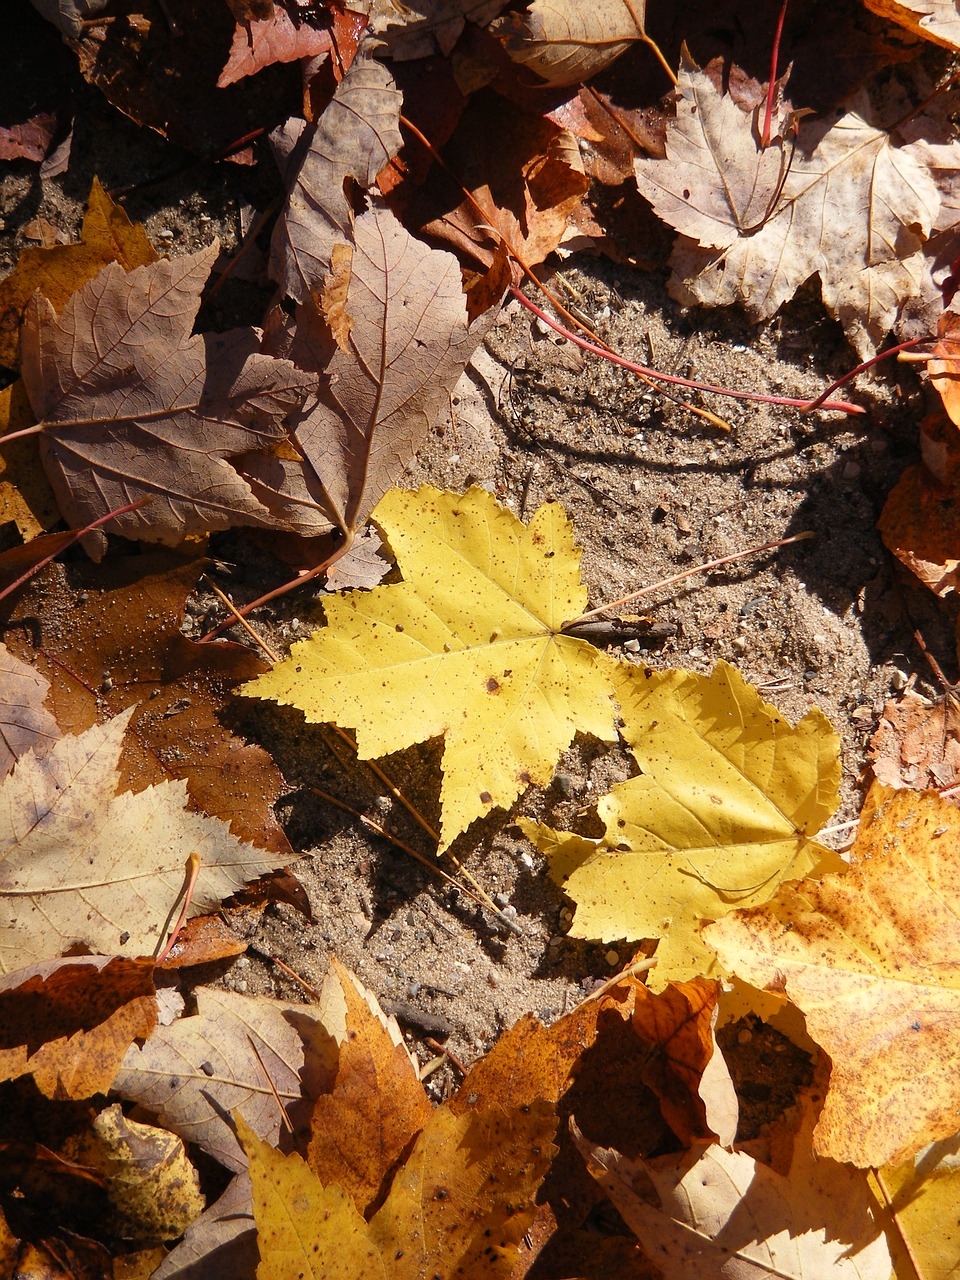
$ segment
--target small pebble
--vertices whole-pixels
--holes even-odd
[[[624,650],[631,653],[638,653],[640,650],[640,644],[638,639],[634,638],[625,642],[623,646]]]
[[[890,680],[890,686],[893,690],[898,691],[904,689],[908,682],[909,677],[905,671],[894,667]]]
[[[508,895],[502,892],[497,892],[493,894],[493,900],[499,908],[504,908],[508,905],[510,900]]]
[[[519,854],[518,861],[524,868],[525,870],[532,871],[535,865],[533,857],[529,852],[524,851]]]
[[[614,950],[609,950],[605,955],[605,959],[608,965],[612,968],[620,965],[620,956],[618,952]]]
[[[172,241],[174,238],[174,233],[170,228],[165,228],[158,233],[158,238],[167,241]]]
[[[738,1044],[743,1045],[750,1043],[752,1040],[752,1032],[748,1029],[744,1028],[739,1031],[737,1038]]]
[[[557,773],[554,780],[558,790],[563,796],[568,797],[572,796],[575,792],[577,788],[577,781],[573,775],[566,773]]]

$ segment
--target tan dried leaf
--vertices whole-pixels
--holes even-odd
[[[182,892],[188,856],[198,853],[202,867],[191,904],[193,915],[209,911],[246,882],[271,869],[274,858],[232,837],[225,822],[187,811],[185,782],[165,782],[137,793],[116,794],[118,756],[131,711],[80,735],[62,738],[43,759],[24,755],[0,788],[0,971],[7,972],[81,946],[104,954],[144,955],[158,947],[171,912]]]
[[[16,761],[29,750],[39,757],[46,754],[60,737],[60,731],[53,717],[43,704],[50,685],[44,676],[9,652],[4,644],[0,644],[0,778],[9,773]]]
[[[837,1280],[888,1280],[891,1270],[889,1250],[877,1222],[865,1177],[834,1161],[813,1158],[808,1143],[797,1142],[788,1177],[778,1173],[743,1152],[729,1152],[718,1146],[700,1147],[650,1160],[630,1160],[617,1151],[592,1145],[574,1129],[574,1136],[591,1172],[641,1242],[647,1255],[666,1263],[671,1280],[805,1280],[828,1276]]]
[[[295,174],[288,174],[290,189],[286,205],[274,231],[271,245],[270,272],[286,294],[301,302],[323,282],[329,271],[333,244],[352,241],[354,216],[348,184],[349,178],[368,190],[385,164],[400,150],[403,140],[398,127],[402,98],[387,67],[372,58],[361,56],[355,60],[314,128],[306,128],[296,145],[294,156],[300,162]]]
[[[276,1143],[282,1126],[275,1096],[288,1108],[316,1091],[318,1079],[328,1080],[336,1064],[335,1030],[337,1015],[335,1004],[301,1005],[199,986],[195,991],[197,1014],[160,1028],[142,1047],[129,1049],[114,1085],[115,1092],[150,1109],[161,1123],[188,1142],[193,1142],[236,1173],[246,1166],[235,1132],[226,1117],[238,1111],[261,1138]]]
[[[344,350],[332,342],[319,316],[303,309],[291,357],[299,363],[326,371],[315,397],[291,420],[296,429],[296,440],[309,467],[275,457],[245,460],[244,471],[260,501],[277,511],[280,518],[307,532],[318,517],[348,533],[361,526],[384,493],[396,482],[447,402],[483,331],[482,324],[468,329],[466,303],[456,258],[415,240],[388,210],[375,206],[355,220],[355,246],[344,308],[351,320]]]
[[[48,300],[36,295],[29,304],[21,337],[23,377],[36,418],[41,425],[41,458],[66,520],[77,528],[145,495],[150,503],[110,522],[110,530],[130,537],[176,545],[188,536],[240,524],[272,526],[275,518],[259,503],[228,459],[285,438],[284,415],[301,401],[310,380],[288,363],[260,353],[257,331],[238,329],[222,335],[190,336],[203,285],[218,250],[215,245],[197,253],[144,266],[128,273],[112,263],[71,297],[59,319]],[[107,543],[99,531],[84,540],[88,550],[98,559]]]
[[[888,130],[880,127],[866,93],[858,93],[832,125],[819,119],[801,121],[796,147],[781,138],[765,149],[759,143],[753,114],[742,111],[702,72],[688,61],[682,66],[677,119],[668,129],[666,159],[637,159],[635,166],[638,185],[658,214],[681,233],[672,256],[671,292],[679,301],[715,306],[739,302],[757,320],[769,318],[812,275],[819,274],[824,305],[838,319],[861,356],[870,357],[895,322],[904,303],[917,293],[925,269],[922,248],[936,221],[941,201],[934,179],[911,145],[898,146]]]
[[[960,11],[955,0],[864,0],[865,6],[881,17],[897,24],[928,40],[953,50],[960,50]]]
[[[644,36],[645,0],[595,0],[587,6],[576,0],[535,0],[528,10],[508,15],[492,24],[491,29],[503,40],[511,59],[529,69],[553,88],[588,81]]]

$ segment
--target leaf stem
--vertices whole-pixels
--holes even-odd
[[[652,592],[672,585],[689,577],[721,567],[752,555],[762,553],[816,537],[813,531],[805,531],[781,540],[774,541],[723,557],[692,568],[657,582],[611,602],[586,612],[576,619],[564,624],[560,631],[564,632],[602,614],[609,612]]]
[[[591,343],[561,325],[516,287],[511,285],[510,291],[514,297],[563,337],[584,349],[642,377],[743,400],[795,407],[807,411],[814,407],[851,414],[864,414],[865,408],[843,401],[827,401],[822,398],[814,402],[797,398],[773,396],[756,392],[736,391],[706,383],[666,374],[628,360],[614,352]]]
[[[761,145],[764,149],[769,146],[771,138],[773,106],[775,93],[780,46],[788,0],[783,0],[772,47],[771,64],[763,126],[760,139]]]
[[[929,340],[928,336],[909,340],[888,349],[848,371],[840,378],[836,380],[826,388],[816,400],[805,402],[801,405],[803,412],[810,412],[822,408],[830,408],[837,407],[827,402],[828,397],[836,390],[856,376],[891,356],[896,355]],[[864,412],[861,408],[857,412]]]
[[[41,434],[43,429],[44,424],[38,423],[18,431],[0,436],[0,448],[8,443],[32,436]]]

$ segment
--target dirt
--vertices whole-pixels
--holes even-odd
[[[850,393],[867,411],[856,418],[684,393],[670,399],[620,368],[580,353],[514,303],[506,307],[403,484],[483,485],[525,520],[547,498],[559,499],[575,525],[593,605],[653,586],[642,602],[626,607],[674,630],[658,649],[622,654],[630,660],[707,672],[719,658],[728,660],[794,721],[816,704],[828,715],[843,741],[843,793],[835,824],[855,818],[867,743],[886,699],[916,671],[923,689],[927,679],[911,633],[919,625],[930,648],[949,666],[951,615],[894,568],[874,527],[885,496],[914,455],[925,395],[913,371],[887,366]],[[234,990],[297,998],[301,986],[275,960],[317,987],[334,952],[396,1013],[427,1061],[442,1041],[464,1064],[475,1060],[525,1011],[555,1019],[630,960],[636,944],[588,945],[564,937],[572,912],[508,814],[499,813],[465,833],[452,851],[502,909],[499,919],[438,877],[428,838],[403,808],[328,729],[268,705],[244,704],[237,712],[242,728],[274,752],[290,785],[279,812],[301,857],[295,868],[310,897],[315,924],[283,905],[267,909],[247,955],[209,975]],[[618,352],[659,369],[733,388],[811,398],[856,361],[811,284],[771,323],[757,327],[737,314],[681,310],[666,294],[666,236],[652,225],[642,256],[659,264],[647,271],[580,253],[550,268],[550,284]],[[13,268],[28,220],[38,215],[75,238],[93,174],[112,187],[175,172],[163,182],[141,187],[124,202],[161,250],[183,253],[219,237],[227,254],[280,188],[268,166],[202,165],[119,116],[79,83],[73,151],[67,172],[46,182],[25,162],[7,166],[0,185],[0,270]],[[620,750],[578,738],[545,791],[524,795],[517,810],[590,832],[591,807],[612,782],[630,775],[631,759]],[[218,583],[241,601],[281,582],[283,569],[241,535],[230,534],[211,543]],[[435,743],[382,764],[428,821],[436,816],[440,753]],[[287,645],[321,621],[322,594],[293,592],[253,617],[273,645]],[[259,320],[269,293],[255,283],[232,280],[202,319],[211,328]],[[657,589],[658,582],[718,558],[808,530],[816,537]],[[424,856],[423,866],[309,788],[314,787],[374,819]],[[211,596],[192,604],[183,630],[196,635],[215,605]],[[428,1080],[439,1096],[460,1078],[447,1061]],[[686,404],[723,416],[729,432],[696,417]]]

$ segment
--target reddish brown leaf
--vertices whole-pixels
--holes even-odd
[[[85,1098],[108,1090],[133,1039],[146,1039],[152,1032],[157,1022],[152,960],[91,957],[49,962],[7,974],[0,978],[0,1079],[12,1079],[31,1073],[40,1091],[50,1098]]]
[[[257,332],[239,329],[219,336],[190,336],[203,284],[218,250],[213,246],[199,253],[138,268],[128,274],[113,263],[71,297],[59,319],[49,301],[35,296],[28,307],[22,335],[23,376],[34,412],[42,427],[41,458],[67,521],[79,527],[127,503],[149,496],[149,506],[116,518],[108,527],[125,536],[175,545],[188,536],[240,524],[268,525],[272,521],[228,459],[286,437],[282,417],[301,400],[308,380],[290,365],[260,353]],[[85,538],[86,548],[98,559],[107,545],[100,531]]]
[[[285,8],[280,7],[264,18],[251,17],[244,22],[238,22],[227,62],[217,81],[218,87],[222,88],[277,62],[287,62],[328,53],[331,47],[330,29],[317,29],[305,18],[296,25]]]
[[[9,647],[52,680],[51,709],[62,730],[76,733],[132,705],[137,707],[121,761],[122,786],[138,789],[166,778],[186,778],[192,803],[200,810],[227,820],[234,834],[286,859],[293,853],[272,813],[271,804],[286,786],[278,769],[262,747],[247,744],[220,721],[232,688],[266,669],[263,661],[249,649],[233,643],[198,645],[180,633],[186,597],[194,587],[203,564],[163,553],[146,556],[113,557],[101,567],[83,563],[47,567],[13,603],[4,601],[4,620],[41,619],[35,637],[32,623],[7,631]]]
[[[344,348],[335,345],[325,321],[310,303],[301,308],[297,335],[289,349],[290,358],[304,367],[323,371],[315,397],[291,420],[307,467],[275,456],[244,460],[244,471],[260,501],[277,511],[278,517],[305,532],[316,532],[325,523],[349,533],[362,525],[377,502],[396,481],[447,403],[448,397],[482,335],[482,326],[467,327],[467,313],[458,264],[451,254],[429,248],[411,236],[390,212],[376,205],[355,220],[355,248],[346,271],[345,311],[350,320]]]
[[[9,161],[23,158],[37,163],[45,157],[56,127],[57,119],[56,114],[47,112],[38,114],[23,123],[7,128],[0,128],[0,161]]]
[[[960,582],[960,505],[957,489],[940,484],[924,466],[912,466],[906,471],[889,495],[877,525],[884,543],[922,582],[938,595],[944,596],[955,590]],[[950,423],[949,430],[956,435],[956,429]]]
[[[912,690],[907,690],[899,701],[887,701],[877,730],[870,741],[869,750],[872,771],[878,782],[893,788],[907,787],[917,790],[954,787],[960,782],[960,705],[955,692],[949,692],[932,702]]]

